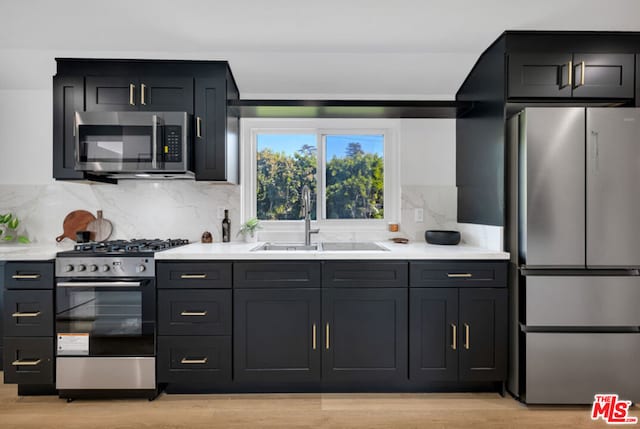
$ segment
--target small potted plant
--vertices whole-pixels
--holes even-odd
[[[248,219],[244,224],[241,225],[238,235],[243,235],[246,242],[252,243],[257,241],[257,236],[256,231],[261,228],[260,222],[256,217]]]
[[[19,220],[16,216],[10,213],[0,215],[0,242],[5,243],[9,243],[17,241],[24,244],[31,242],[26,236],[22,235],[18,235],[17,229],[20,224]]]

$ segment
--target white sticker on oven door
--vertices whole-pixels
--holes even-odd
[[[89,355],[89,333],[57,333],[57,355]]]

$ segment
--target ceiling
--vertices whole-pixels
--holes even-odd
[[[145,0],[111,0],[103,2],[84,0],[2,0],[0,10],[0,89],[50,89],[50,77],[55,71],[54,56],[201,59],[229,59],[243,98],[358,98],[441,99],[452,98],[465,76],[484,49],[505,30],[593,30],[640,31],[640,1],[633,0],[324,0],[315,2],[298,0],[184,0],[169,2]]]

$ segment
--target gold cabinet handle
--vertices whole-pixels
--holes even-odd
[[[129,87],[130,91],[130,94],[129,103],[131,106],[135,106],[135,94],[134,96],[135,90],[135,85],[131,83]]]
[[[206,364],[208,360],[206,357],[201,359],[196,359],[182,358],[181,360],[181,364],[189,365],[192,364]]]
[[[458,349],[457,348],[457,328],[456,324],[451,323],[452,331],[452,341],[451,348],[454,350]]]
[[[12,366],[36,366],[40,364],[41,363],[41,359],[31,359],[27,360],[16,360],[12,362]]]
[[[315,322],[312,326],[312,349],[315,350],[316,350],[317,346],[317,341],[316,337],[317,333],[317,328]]]
[[[145,94],[146,86],[145,84],[141,84],[141,105],[146,105]]]
[[[196,120],[196,137],[198,138],[202,138],[201,127],[201,125],[202,121],[200,117],[197,117]]]
[[[17,318],[28,318],[37,317],[42,313],[39,311],[35,312],[16,312],[12,314],[12,317]]]
[[[204,279],[208,276],[205,274],[181,274],[181,279]]]
[[[583,60],[581,63],[581,73],[580,86],[583,86],[585,83],[585,63]]]
[[[199,317],[203,317],[207,315],[207,311],[196,312],[192,311],[183,311],[179,314],[181,314],[181,316],[188,316]]]
[[[464,348],[467,350],[469,350],[470,346],[470,328],[469,324],[465,323],[464,322],[465,332],[465,341]]]
[[[474,276],[470,273],[447,273],[447,277],[450,278],[471,278]]]
[[[330,348],[330,328],[329,323],[327,323],[325,329],[326,336],[325,339],[325,346],[326,350],[329,350]]]
[[[572,86],[573,74],[573,63],[574,62],[570,61],[568,63],[568,85],[571,86]]]
[[[38,279],[42,276],[39,274],[16,274],[11,276],[13,277],[11,278],[19,280],[32,279]]]

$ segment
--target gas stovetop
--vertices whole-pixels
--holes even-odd
[[[190,242],[185,239],[168,239],[164,240],[158,239],[135,239],[133,240],[113,240],[102,242],[98,242],[80,243],[75,245],[73,250],[58,253],[58,256],[93,255],[117,254],[120,255],[130,255],[142,253],[147,254],[184,245]]]
[[[56,262],[56,277],[95,277],[99,278],[108,277],[151,277],[155,276],[154,253],[160,251],[185,245],[190,242],[185,239],[137,239],[135,240],[116,240],[101,242],[80,243],[75,245],[73,250],[66,251],[57,253]]]

